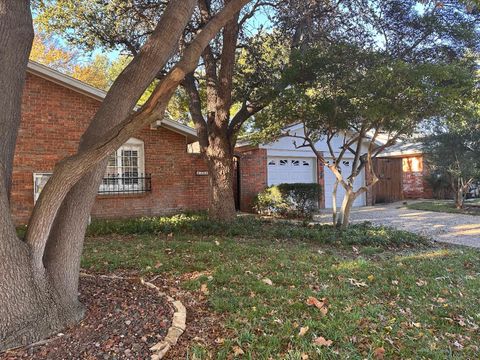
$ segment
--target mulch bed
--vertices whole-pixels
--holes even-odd
[[[1,355],[1,359],[52,359],[149,359],[151,354],[149,348],[164,338],[170,325],[173,314],[173,309],[166,299],[158,296],[157,292],[144,286],[137,280],[116,279],[97,277],[80,277],[80,299],[87,309],[84,319],[78,325],[65,330],[62,334],[51,339],[44,345],[20,349]]]

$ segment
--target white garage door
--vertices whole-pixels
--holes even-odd
[[[333,188],[336,178],[332,171],[326,167],[324,173],[325,179],[325,204],[326,208],[332,208],[333,206],[332,196]],[[353,159],[345,159],[341,165],[342,173],[346,179],[351,173],[351,167],[353,163]],[[355,181],[354,186],[355,184],[354,190],[356,190],[360,187],[364,185],[365,181],[365,174],[363,169],[360,175],[358,175]],[[341,206],[345,192],[344,188],[339,184],[337,191],[336,202],[337,200],[337,207]],[[357,198],[354,203],[355,207],[365,206],[366,202],[365,194],[363,194]],[[329,162],[332,162],[331,158]]]
[[[268,157],[267,167],[268,165],[268,186],[284,183],[313,183],[317,182],[316,173],[316,163],[315,158],[278,157]]]

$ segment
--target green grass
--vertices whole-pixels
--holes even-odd
[[[216,358],[225,359],[232,357],[234,345],[240,347],[246,359],[301,359],[304,354],[311,359],[374,359],[374,350],[383,346],[386,359],[478,359],[480,312],[478,305],[480,294],[480,253],[474,250],[432,247],[425,238],[386,228],[376,228],[366,224],[353,227],[342,233],[326,226],[313,227],[243,218],[230,225],[210,222],[200,215],[144,220],[150,225],[129,225],[97,223],[90,228],[90,233],[102,234],[101,238],[90,236],[86,242],[82,267],[98,271],[134,270],[147,276],[158,274],[171,278],[196,271],[205,271],[209,275],[181,282],[179,286],[193,292],[199,291],[203,283],[209,287],[208,301],[212,312],[225,315],[225,326],[235,335],[214,349],[202,348],[201,344],[191,343],[190,353],[202,360],[212,350]],[[310,296],[329,299],[329,312],[324,318],[316,308],[307,306],[306,299]],[[334,342],[329,348],[315,346],[312,340],[319,335]],[[301,326],[310,328],[304,336],[297,335]],[[263,282],[267,277],[274,285]],[[146,231],[146,227],[154,229],[153,233]],[[359,287],[351,284],[365,283]],[[117,233],[135,235],[122,236]]]
[[[480,216],[480,204],[478,200],[465,202],[465,205],[463,209],[457,209],[455,206],[453,201],[449,200],[438,200],[434,201],[430,201],[420,202],[412,204],[407,205],[407,208],[415,210],[431,211],[438,212],[455,213],[460,214],[475,215]]]

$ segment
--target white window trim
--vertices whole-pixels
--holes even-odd
[[[37,173],[33,173],[33,188],[34,204],[36,203],[40,195],[40,194],[44,187],[46,183],[46,181],[41,188],[37,189],[37,179],[44,177],[48,177],[47,182],[52,175],[52,173],[44,172],[41,172]]]
[[[145,176],[145,158],[144,143],[142,140],[135,138],[131,138],[126,142],[119,148],[115,151],[117,162],[122,159],[122,151],[125,150],[138,149],[138,169],[139,177]],[[101,183],[99,191],[106,192],[111,191],[118,194],[123,192],[128,193],[134,190],[144,188],[144,184],[105,184]],[[117,166],[117,170],[116,174],[123,178],[123,167],[120,162]]]

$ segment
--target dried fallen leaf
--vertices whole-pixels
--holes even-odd
[[[416,281],[416,284],[419,286],[423,286],[427,285],[427,282],[421,279],[420,279]]]
[[[262,282],[268,285],[272,286],[273,284],[272,280],[268,279],[270,278],[265,278],[261,280],[263,281]]]
[[[238,346],[234,346],[233,349],[235,357],[236,356],[244,355],[244,351]]]
[[[308,332],[309,328],[308,326],[304,326],[306,327],[301,327],[299,332],[298,335],[299,336],[303,336]]]
[[[373,282],[375,278],[375,276],[374,275],[370,275],[366,278],[371,282]]]
[[[308,297],[307,301],[307,305],[312,306],[312,305],[319,309],[320,311],[323,316],[327,315],[328,311],[328,302],[327,298],[323,298],[320,300],[314,297]]]
[[[207,284],[202,284],[200,289],[203,294],[208,295],[209,293],[209,292]]]
[[[382,347],[379,347],[374,350],[374,357],[377,359],[384,359],[385,351],[386,350]]]
[[[308,354],[304,353],[302,353],[301,356],[301,360],[308,360],[309,358]]]
[[[332,345],[333,341],[331,340],[326,340],[324,337],[320,336],[314,340],[314,344],[316,345],[328,347]]]
[[[349,280],[350,284],[355,286],[358,287],[368,287],[368,286],[365,282],[361,282],[355,279],[351,278],[347,279]]]

